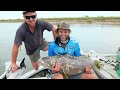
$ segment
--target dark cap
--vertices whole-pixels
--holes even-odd
[[[23,11],[23,15],[24,14],[28,12],[37,12],[35,11]]]
[[[23,15],[24,14],[28,11],[23,11]]]

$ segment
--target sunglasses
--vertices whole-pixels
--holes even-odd
[[[36,15],[31,15],[33,16],[25,16],[26,19],[31,19],[29,18],[35,19],[36,17]]]

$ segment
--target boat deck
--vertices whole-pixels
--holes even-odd
[[[96,67],[94,67],[95,72],[99,75],[97,76],[100,76],[100,78],[107,79],[120,79],[120,76],[118,75],[116,69],[115,71],[115,67],[118,62],[116,59],[116,56],[105,56],[105,58],[104,56],[105,60],[100,60],[100,64],[101,64],[100,70]]]

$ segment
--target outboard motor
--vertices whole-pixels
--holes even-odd
[[[7,78],[5,79],[19,79],[20,76],[23,75],[24,72],[26,68],[25,61],[25,57],[20,64],[20,62],[16,62],[18,66],[18,70],[14,72],[13,73],[10,69],[10,66],[11,62],[7,62],[5,63],[6,69],[7,72],[5,77]]]

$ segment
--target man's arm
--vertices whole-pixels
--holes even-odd
[[[52,31],[54,39],[55,40],[57,36],[56,32],[55,32],[57,28],[57,26],[53,26]]]
[[[11,71],[14,72],[18,69],[18,67],[16,63],[18,52],[19,46],[15,44],[13,45],[12,54],[12,60],[11,67]]]

